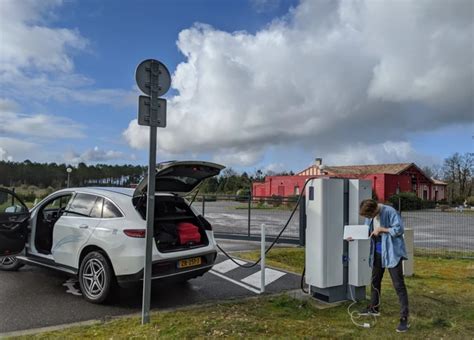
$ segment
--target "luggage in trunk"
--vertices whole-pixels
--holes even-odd
[[[179,242],[182,245],[195,245],[200,243],[201,241],[201,235],[197,226],[189,222],[181,222],[177,224],[177,230],[178,234]]]

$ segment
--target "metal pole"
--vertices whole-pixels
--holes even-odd
[[[251,212],[252,194],[252,190],[251,187],[249,191],[248,208],[248,236],[250,239],[251,233]]]
[[[301,198],[300,202],[299,211],[299,245],[301,246],[305,246],[306,236],[305,231],[306,233],[306,203],[304,194]]]
[[[152,251],[154,227],[155,189],[156,159],[156,151],[157,127],[151,125],[150,130],[150,141],[149,160],[148,177],[147,200],[146,223],[147,221],[146,238],[146,248],[144,268],[142,314],[142,325],[150,322],[151,281],[152,261]]]
[[[205,195],[203,195],[202,198],[202,215],[204,218],[205,212]]]
[[[152,256],[155,213],[155,190],[156,162],[157,130],[158,111],[159,105],[158,100],[159,82],[160,72],[158,63],[152,61],[150,69],[150,141],[147,198],[147,209],[146,218],[147,222],[146,239],[146,248],[144,268],[143,298],[142,309],[142,324],[150,323],[151,282],[152,264]]]
[[[266,240],[265,229],[265,224],[261,224],[261,287],[260,292],[262,295],[265,291],[265,257],[266,245],[265,238]]]
[[[67,188],[71,187],[70,186],[70,174],[68,171],[67,176]]]

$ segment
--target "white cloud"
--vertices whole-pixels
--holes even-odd
[[[27,141],[21,139],[6,137],[0,137],[0,160],[9,161],[22,161],[27,159],[31,159],[31,155],[35,155],[35,159],[43,159],[44,154],[44,150],[41,150],[37,144]]]
[[[9,155],[7,151],[1,147],[0,148],[0,161],[12,161],[13,159],[13,157]]]
[[[2,49],[0,55],[0,74],[15,74],[33,69],[40,71],[69,72],[74,69],[74,64],[67,49],[85,50],[88,42],[78,31],[62,28],[53,29],[46,26],[42,21],[51,9],[61,4],[62,1],[52,0],[35,1],[23,0],[3,0],[0,9],[0,28],[2,44]]]
[[[84,126],[64,117],[42,114],[24,114],[16,112],[18,105],[14,102],[10,100],[0,98],[0,134],[23,135],[28,138],[33,137],[39,137],[51,139],[66,138],[80,138],[84,136]]]
[[[268,146],[299,145],[309,150],[318,150],[318,154],[338,154],[351,156],[354,163],[413,157],[405,143],[409,134],[419,131],[428,131],[450,124],[473,121],[473,32],[472,1],[457,0],[448,4],[440,0],[424,0],[396,2],[364,1],[341,2],[304,0],[286,16],[254,34],[243,32],[227,33],[201,23],[181,32],[177,44],[187,60],[178,66],[173,75],[173,86],[179,94],[170,98],[168,106],[168,128],[159,130],[158,143],[163,151],[173,154],[188,152],[212,152],[218,158],[247,165],[258,163]],[[133,148],[145,148],[148,144],[148,134],[134,120],[124,132],[124,137]]]
[[[88,53],[89,41],[76,29],[69,29],[58,27],[52,27],[51,22],[54,17],[56,9],[62,5],[63,0],[44,0],[40,1],[30,0],[3,0],[0,5],[0,39],[1,43],[0,62],[0,85],[2,89],[2,96],[16,98],[20,100],[26,97],[30,100],[46,101],[51,99],[64,102],[71,101],[88,104],[113,104],[119,106],[131,104],[131,96],[135,96],[136,90],[93,88],[94,80],[76,72],[73,57],[76,52]]]
[[[427,156],[420,155],[412,146],[409,142],[388,141],[378,144],[370,144],[358,143],[350,144],[335,152],[328,154],[323,159],[324,163],[330,165],[344,165],[363,164],[386,163],[392,163],[405,162],[408,160],[419,162],[425,164],[430,164],[434,162],[434,159]]]
[[[82,162],[88,163],[91,162],[105,162],[113,160],[124,159],[134,159],[135,155],[127,156],[122,152],[113,150],[103,150],[96,146],[93,148],[87,150],[80,154],[74,151],[70,151],[65,153],[64,157],[65,161],[75,164]]]
[[[263,173],[268,174],[272,174],[279,173],[285,171],[287,171],[287,169],[283,163],[270,163],[263,168]]]

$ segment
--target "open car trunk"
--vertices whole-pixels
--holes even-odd
[[[187,204],[184,199],[178,196],[163,196],[157,195],[155,198],[154,240],[160,252],[172,252],[192,249],[207,246],[209,243],[206,233],[206,222],[201,218],[196,216]],[[146,219],[146,199],[136,206],[143,219]]]
[[[173,195],[155,195],[155,207],[154,236],[159,252],[168,252],[184,250],[207,246],[209,242],[205,231],[211,227],[203,217],[195,215],[182,197],[196,189],[203,180],[218,175],[224,166],[213,163],[201,161],[175,161],[157,164],[155,179],[155,193],[164,193]],[[146,219],[146,212],[148,181],[148,176],[145,176],[136,187],[133,196],[133,203],[143,218]]]

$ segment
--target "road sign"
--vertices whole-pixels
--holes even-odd
[[[153,59],[149,59],[140,63],[136,70],[135,75],[138,87],[149,96],[139,96],[139,104],[138,123],[150,127],[149,163],[148,170],[148,179],[147,198],[146,221],[145,256],[144,266],[143,289],[142,316],[142,324],[149,323],[150,319],[151,283],[152,265],[152,256],[155,214],[155,196],[156,192],[155,187],[156,161],[157,137],[157,127],[166,127],[166,100],[158,97],[164,94],[169,90],[171,82],[170,74],[165,65],[158,61]]]
[[[164,64],[156,60],[149,59],[140,63],[136,70],[135,76],[137,84],[141,91],[148,95],[151,95],[151,85],[153,82],[158,84],[156,96],[158,97],[163,95],[169,90],[171,83],[171,78],[170,73]]]
[[[166,122],[167,100],[160,98],[157,99],[158,105],[152,108],[151,105],[151,101],[150,97],[146,96],[139,96],[139,100],[138,123],[139,125],[161,127],[166,127]]]

